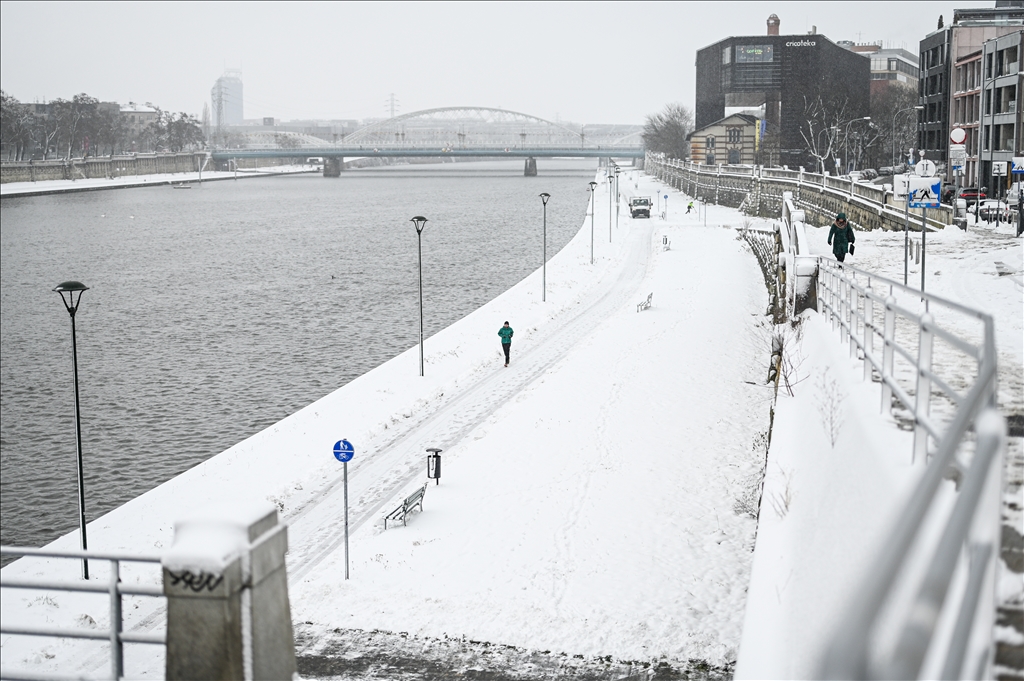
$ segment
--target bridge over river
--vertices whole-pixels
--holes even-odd
[[[365,127],[337,142],[331,143],[314,136],[291,132],[257,131],[246,133],[244,147],[214,149],[212,156],[215,161],[227,162],[247,158],[323,158],[325,176],[340,176],[346,157],[436,158],[441,157],[512,157],[525,159],[524,174],[536,175],[536,158],[644,158],[644,152],[640,132],[635,126],[612,127],[597,135],[590,135],[538,117],[508,110],[480,107],[451,107],[419,111],[391,118]]]

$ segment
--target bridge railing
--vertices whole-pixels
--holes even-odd
[[[995,581],[1000,539],[1001,477],[1006,421],[996,408],[997,364],[993,317],[985,313],[820,255],[816,259],[818,311],[829,318],[853,357],[862,358],[865,379],[881,382],[881,407],[914,425],[914,442],[910,458],[925,470],[883,541],[874,549],[875,559],[839,618],[841,623],[822,656],[820,678],[989,678],[994,653]],[[782,239],[790,259],[805,258],[798,235],[802,216],[789,195],[785,197],[783,233],[797,236]],[[939,487],[951,474],[958,479],[958,493],[951,509]],[[955,379],[938,368],[961,366]],[[963,366],[977,367],[973,379],[963,376]],[[981,331],[976,337],[959,330],[974,325]],[[936,405],[947,418],[935,418]]]
[[[67,592],[107,594],[109,602],[109,627],[106,631],[94,628],[66,628],[18,624],[6,619],[0,624],[0,633],[7,635],[31,636],[61,639],[83,639],[109,642],[110,647],[110,663],[111,679],[124,678],[124,643],[166,644],[166,635],[128,632],[124,631],[123,608],[123,596],[165,597],[162,586],[137,584],[126,584],[121,581],[121,563],[161,564],[160,556],[133,555],[105,552],[68,550],[64,551],[17,547],[0,547],[0,554],[7,556],[102,561],[108,563],[108,576],[105,582],[51,579],[47,580],[0,578],[0,590],[17,589],[38,592]],[[62,677],[31,674],[3,668],[0,673],[2,679],[47,678],[57,679]],[[159,571],[155,580],[159,583]]]

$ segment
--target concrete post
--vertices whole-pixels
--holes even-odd
[[[256,505],[211,510],[176,523],[174,543],[163,559],[164,592],[168,599],[166,678],[170,681],[189,679],[243,680],[290,679],[296,671],[293,635],[286,581],[285,558],[287,547],[286,525],[278,524],[276,507],[261,503]]]

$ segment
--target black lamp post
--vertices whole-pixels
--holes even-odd
[[[594,220],[595,204],[594,193],[598,183],[595,181],[591,181],[589,185],[591,193],[591,257],[590,264],[594,265]]]
[[[423,297],[422,274],[422,263],[421,234],[424,228],[425,224],[428,220],[422,216],[416,216],[411,219],[416,229],[418,240],[419,284],[419,335],[420,357],[420,377],[424,376],[423,326]]]
[[[87,550],[87,542],[85,512],[84,473],[80,416],[80,408],[75,321],[75,317],[82,294],[88,287],[77,281],[67,281],[58,285],[53,290],[59,293],[71,319],[74,381],[75,395],[75,413],[77,448],[77,459],[79,502],[79,515],[82,551]],[[83,557],[83,578],[89,580],[88,560]]]
[[[612,232],[613,210],[613,200],[615,176],[609,168],[608,180],[609,186],[609,243],[612,243]]]
[[[543,250],[542,273],[542,302],[546,302],[546,205],[551,195],[545,192],[539,195],[542,201],[543,207]]]

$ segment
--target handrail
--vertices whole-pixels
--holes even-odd
[[[936,443],[925,472],[878,550],[871,572],[863,579],[823,657],[820,678],[918,678],[922,673],[937,674],[941,664],[944,678],[973,678],[991,663],[995,604],[994,579],[999,540],[1000,461],[1004,446],[1005,418],[995,410],[997,364],[992,316],[826,257],[818,257],[818,310],[829,317],[853,352],[863,357],[866,377],[875,372],[882,382],[883,410],[893,397],[913,416],[915,427],[912,461],[926,462],[930,439]],[[953,349],[978,362],[978,375],[965,395],[954,389],[933,370],[932,343],[938,336]],[[981,321],[983,328],[982,340],[976,343],[940,326],[932,314],[940,309]],[[970,457],[953,511],[945,515],[937,499],[940,484],[951,468],[963,470],[963,459]],[[917,352],[905,347],[895,334],[897,316],[918,327]],[[884,652],[873,638],[886,619],[899,622],[893,650]],[[947,398],[954,408],[952,420],[945,426],[930,414],[935,391]],[[914,387],[902,386],[894,368],[894,352],[914,364]],[[924,525],[941,522],[941,537],[930,545]],[[917,313],[896,302],[896,295],[917,300],[924,310]],[[901,588],[914,595],[902,606],[890,605]],[[915,575],[912,565],[930,552],[924,575]],[[875,321],[874,303],[881,300],[882,326]],[[873,351],[877,340],[884,351],[881,357]],[[874,287],[889,288],[884,300]],[[969,431],[976,433],[972,458]],[[959,638],[951,638],[952,622]],[[911,580],[899,588],[901,578]]]
[[[19,555],[25,557],[40,557],[70,559],[104,560],[110,564],[110,576],[106,583],[89,581],[75,582],[68,581],[6,578],[0,575],[0,588],[44,590],[83,593],[108,593],[110,604],[110,627],[106,630],[76,629],[10,624],[5,620],[0,625],[0,633],[14,635],[35,636],[109,641],[111,645],[110,655],[111,677],[116,681],[124,677],[124,643],[166,644],[166,634],[135,633],[123,631],[122,595],[164,597],[163,586],[128,585],[121,582],[119,565],[124,562],[160,564],[160,556],[96,551],[46,549],[10,546],[2,546],[0,555]],[[3,669],[0,673],[1,679],[59,679],[64,677]]]

